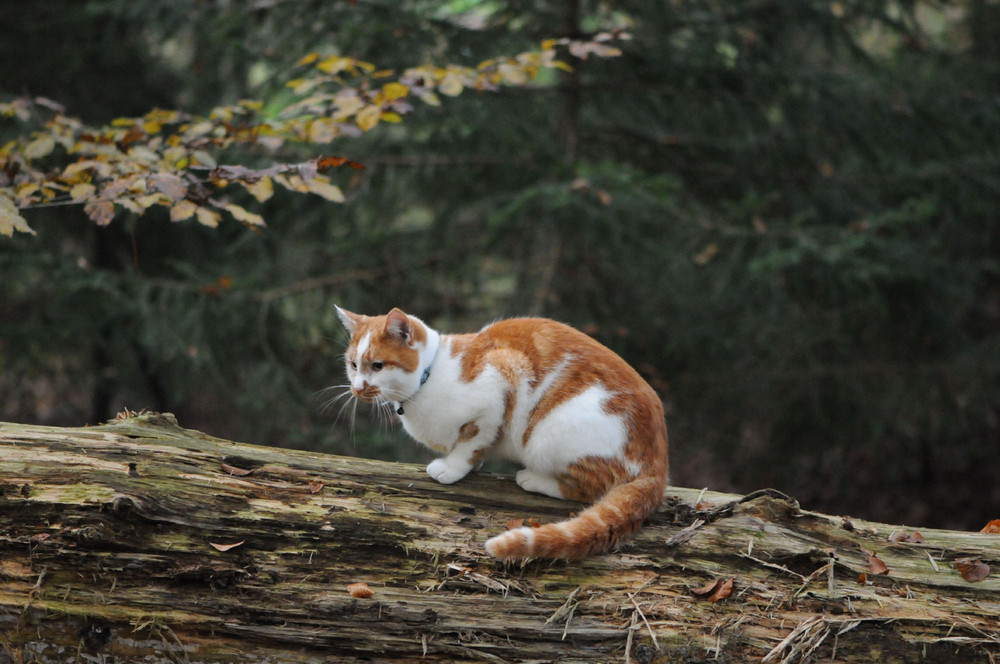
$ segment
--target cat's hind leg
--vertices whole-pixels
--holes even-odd
[[[559,499],[563,498],[559,483],[555,477],[536,472],[528,469],[524,469],[516,473],[515,479],[518,485],[523,489],[530,492],[538,493]]]

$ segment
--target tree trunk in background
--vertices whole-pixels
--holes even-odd
[[[831,661],[996,662],[1000,650],[1000,536],[927,530],[914,542],[890,540],[896,527],[802,511],[793,500],[770,491],[739,497],[677,489],[634,542],[620,551],[583,561],[501,564],[484,555],[482,543],[513,519],[557,520],[581,507],[521,491],[510,478],[476,474],[450,487],[436,484],[421,467],[239,444],[180,428],[170,415],[142,415],[78,430],[0,423],[0,662],[424,662],[788,662]],[[968,582],[955,564],[962,559],[978,560],[994,569],[983,581]],[[889,570],[878,575],[878,560]]]

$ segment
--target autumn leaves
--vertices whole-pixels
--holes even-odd
[[[296,64],[306,71],[286,84],[298,98],[278,111],[268,111],[261,100],[249,100],[215,108],[203,117],[174,110],[155,109],[141,117],[116,119],[104,127],[87,127],[57,103],[46,99],[19,99],[0,105],[0,118],[13,118],[40,127],[0,147],[0,234],[33,233],[21,211],[42,206],[79,204],[94,223],[106,226],[121,208],[140,217],[155,206],[167,207],[171,221],[194,220],[214,228],[226,215],[248,226],[262,226],[265,219],[234,201],[228,187],[239,186],[261,204],[273,196],[275,183],[292,192],[314,194],[334,203],[344,203],[347,197],[325,172],[344,165],[362,169],[361,164],[342,157],[321,156],[302,163],[277,164],[261,169],[218,164],[221,154],[229,148],[253,146],[274,154],[287,144],[326,145],[339,138],[358,136],[384,123],[399,123],[414,110],[414,101],[438,107],[442,97],[454,97],[467,90],[492,91],[504,86],[520,86],[536,80],[542,70],[572,69],[556,56],[559,48],[576,58],[619,56],[620,51],[606,42],[628,36],[603,32],[590,41],[546,40],[535,50],[485,61],[474,67],[454,65],[413,67],[401,73],[350,57],[309,53]]]

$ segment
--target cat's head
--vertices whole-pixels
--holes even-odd
[[[428,336],[426,326],[417,318],[409,316],[397,308],[382,316],[364,316],[336,307],[338,316],[351,337],[345,356],[346,370],[352,394],[356,397],[366,401],[372,401],[379,397],[391,401],[402,402],[416,392],[420,385],[419,365],[421,351],[426,348]]]

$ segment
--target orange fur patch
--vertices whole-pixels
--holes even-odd
[[[394,367],[410,372],[416,371],[419,364],[419,354],[414,345],[418,343],[427,344],[427,331],[424,325],[414,319],[407,317],[412,334],[407,341],[390,332],[390,316],[407,315],[395,308],[390,314],[375,317],[361,316],[355,320],[355,329],[348,347],[348,357],[352,357],[360,364],[382,361],[387,367]],[[354,357],[358,342],[371,332],[370,343],[362,358]]]
[[[458,441],[460,443],[469,441],[476,437],[479,433],[480,429],[474,422],[467,422],[461,426],[459,430]]]

